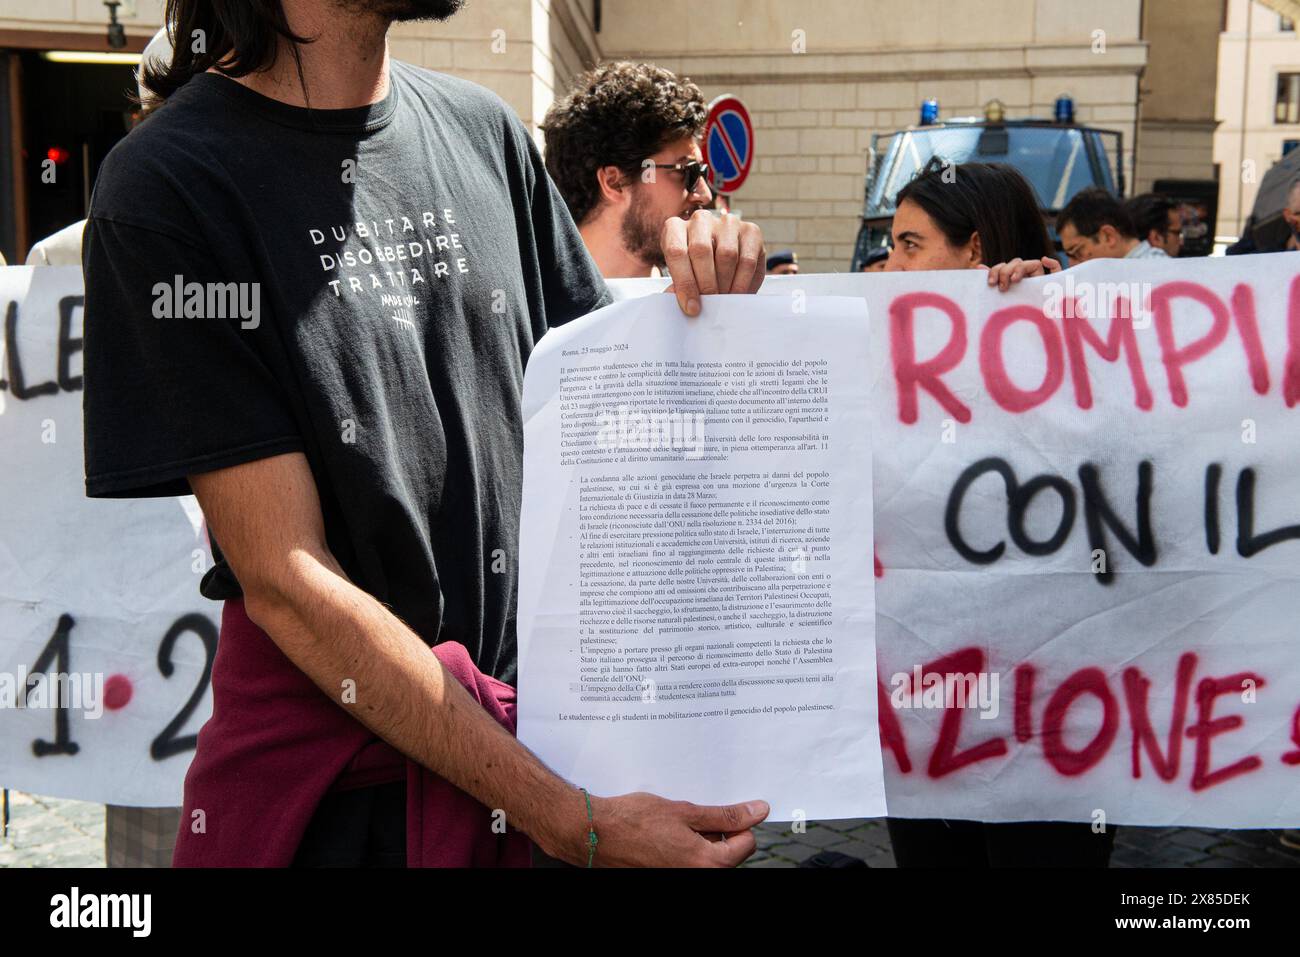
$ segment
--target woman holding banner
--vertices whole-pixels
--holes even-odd
[[[1001,164],[966,163],[956,167],[935,157],[897,196],[892,245],[886,271],[987,268],[990,283],[1004,290],[1024,278],[1061,270],[1031,186],[1014,168]],[[1113,826],[1094,833],[1091,824],[1066,822],[985,823],[981,821],[889,818],[888,825],[895,856],[899,867],[1107,867],[1114,840]]]

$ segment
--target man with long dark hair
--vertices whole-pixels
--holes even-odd
[[[93,496],[197,495],[208,521],[216,561],[201,582],[204,595],[226,602],[212,677],[214,707],[189,770],[175,862],[181,865],[513,864],[527,862],[529,835],[546,853],[573,863],[735,865],[751,854],[764,803],[709,809],[647,795],[591,796],[556,776],[514,739],[515,598],[522,441],[521,400],[523,364],[546,329],[604,305],[610,298],[524,127],[498,97],[470,83],[388,60],[386,34],[392,21],[451,17],[460,0],[169,0],[166,15],[177,52],[168,65],[146,71],[145,84],[165,102],[109,155],[100,174],[85,238],[85,425],[87,492]],[[664,255],[684,312],[698,314],[701,293],[753,291],[760,279],[761,237],[703,214],[664,225]]]

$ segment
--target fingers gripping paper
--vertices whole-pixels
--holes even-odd
[[[525,476],[519,582],[520,738],[560,774],[598,794],[644,791],[706,804],[766,799],[776,820],[874,816],[884,811],[876,706],[873,591],[870,587],[871,506],[866,314],[860,300],[826,298],[798,302],[750,297],[709,297],[699,320],[684,319],[671,296],[653,296],[613,306],[547,334],[530,360],[525,381]]]

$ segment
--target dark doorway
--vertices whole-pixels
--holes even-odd
[[[132,66],[53,62],[34,52],[18,53],[21,69],[22,136],[28,246],[87,215],[90,193],[104,157],[133,125],[137,111],[131,97],[137,90]],[[15,250],[21,263],[28,249]]]

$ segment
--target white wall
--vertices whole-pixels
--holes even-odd
[[[1279,31],[1279,15],[1254,0],[1229,0],[1227,28],[1220,38],[1220,60],[1216,112],[1221,122],[1214,139],[1214,155],[1221,168],[1220,202],[1218,231],[1223,235],[1237,235],[1253,204],[1260,178],[1282,156],[1282,144],[1285,139],[1300,139],[1300,124],[1276,124],[1274,118],[1278,73],[1300,72],[1300,35]]]

